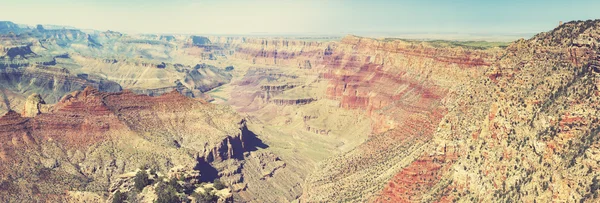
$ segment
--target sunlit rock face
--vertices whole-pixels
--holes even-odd
[[[45,110],[26,109],[24,113],[35,114],[30,117],[25,117],[13,111],[8,112],[0,118],[0,141],[2,145],[0,152],[1,171],[0,178],[6,183],[0,191],[2,201],[12,201],[18,198],[29,201],[38,200],[40,195],[60,202],[69,198],[68,190],[87,190],[82,183],[82,179],[89,178],[98,190],[103,188],[107,193],[109,181],[127,171],[133,171],[142,166],[151,166],[160,171],[167,171],[175,166],[188,166],[194,168],[200,163],[209,163],[240,159],[244,153],[254,148],[256,137],[247,129],[245,120],[229,108],[186,97],[176,92],[167,93],[157,97],[139,95],[129,92],[107,93],[89,87],[81,91],[77,91],[66,95],[57,104],[52,104]],[[32,95],[26,103],[27,107],[36,102],[38,107],[42,106],[39,95]],[[15,173],[29,172],[19,183],[14,181]],[[35,191],[12,190],[13,187],[34,187],[39,188]]]
[[[291,67],[299,69],[309,69],[322,80],[326,81],[325,89],[319,97],[339,101],[338,108],[357,109],[363,111],[372,118],[372,134],[368,140],[351,151],[331,158],[321,164],[306,180],[302,200],[307,202],[320,201],[363,201],[374,200],[386,186],[386,182],[394,178],[400,178],[413,172],[403,172],[403,167],[407,170],[418,170],[422,164],[431,164],[431,170],[444,177],[451,167],[450,162],[456,159],[456,153],[450,152],[455,149],[449,144],[447,163],[440,168],[437,158],[443,161],[445,155],[438,155],[435,160],[427,155],[437,144],[435,133],[438,125],[449,111],[445,102],[459,86],[472,79],[480,77],[502,52],[500,48],[485,50],[472,50],[459,47],[435,47],[431,44],[398,40],[378,40],[353,36],[347,36],[339,42],[303,42],[279,40],[270,41],[266,40],[254,41],[250,40],[238,48],[235,57],[250,61],[258,65],[271,65]],[[272,100],[279,94],[284,94],[294,88],[293,79],[288,77],[286,85],[265,85],[259,82],[263,77],[281,80],[287,74],[265,69],[258,69],[247,72],[246,79],[239,83],[244,86],[262,84],[262,91],[254,96],[263,100]],[[425,187],[408,187],[409,194],[398,199],[409,200],[409,196],[424,193]],[[440,179],[428,174],[426,179],[420,181],[425,185],[437,185]],[[384,194],[397,194],[393,189],[387,189]],[[296,100],[287,105],[303,103]],[[254,99],[243,99],[248,102]]]
[[[362,109],[373,118],[371,138],[351,152],[324,161],[307,179],[302,197],[303,201],[373,201],[380,202],[472,200],[478,198],[485,201],[532,200],[542,197],[548,201],[566,199],[577,201],[597,198],[589,190],[593,184],[594,168],[589,161],[598,132],[595,128],[598,92],[598,21],[569,22],[549,32],[538,34],[533,39],[516,41],[505,49],[476,50],[462,47],[439,47],[426,43],[391,40],[378,40],[349,36],[338,42],[316,43],[284,41],[252,41],[239,47],[235,56],[258,64],[277,65],[300,68],[312,68],[328,81],[325,97],[340,101],[339,107],[351,109]],[[551,187],[573,188],[569,181],[577,183],[577,188],[552,193]],[[264,89],[267,93],[279,90],[274,87]]]
[[[438,41],[425,42],[394,39],[372,39],[352,35],[330,41],[313,41],[279,38],[170,35],[127,35],[112,31],[88,33],[73,29],[19,28],[9,23],[0,24],[0,29],[13,32],[0,35],[0,109],[4,116],[0,120],[0,199],[10,201],[23,197],[35,202],[41,195],[54,202],[73,197],[73,192],[87,192],[103,200],[112,193],[111,186],[126,184],[112,181],[146,164],[164,172],[184,168],[202,183],[219,178],[231,187],[230,201],[269,202],[426,202],[597,201],[598,106],[600,66],[598,21],[568,22],[528,40],[518,40],[505,47]]]
[[[88,85],[100,90],[111,92],[129,89],[138,93],[150,95],[160,95],[175,90],[183,93],[187,96],[211,100],[203,93],[229,82],[232,76],[222,67],[200,63],[200,60],[184,52],[187,40],[203,54],[210,55],[211,47],[217,47],[207,37],[170,35],[159,36],[147,35],[126,35],[113,31],[97,32],[84,32],[80,30],[39,26],[34,29],[28,28],[21,28],[8,22],[3,22],[4,28],[12,33],[0,33],[0,84],[6,93],[4,97],[10,97],[8,106],[12,106],[18,109],[22,109],[22,98],[34,93],[40,94],[45,101],[53,103],[69,92],[83,89]],[[0,114],[11,108],[1,106]],[[20,95],[20,97],[7,96],[10,92]]]

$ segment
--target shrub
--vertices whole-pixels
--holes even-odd
[[[590,192],[594,193],[595,196],[600,188],[600,184],[599,182],[600,182],[597,177],[598,176],[595,176],[592,181],[592,183],[590,187]]]
[[[177,179],[173,178],[171,178],[167,183],[168,186],[172,188],[177,192],[181,192],[183,189],[183,187],[178,183]]]
[[[134,186],[137,190],[142,191],[144,188],[145,187],[150,184],[150,181],[147,172],[144,170],[138,171],[134,179]]]
[[[155,203],[177,203],[181,202],[181,201],[177,194],[178,194],[175,188],[169,184],[163,183],[165,182],[160,182],[155,189],[157,197],[158,197]]]
[[[126,202],[132,203],[135,202],[139,202],[138,197],[137,199],[138,192],[135,190],[133,190],[127,193]]]
[[[213,182],[213,187],[218,190],[224,189],[225,187],[225,186],[219,179],[215,179]]]
[[[157,176],[157,172],[155,168],[151,168],[149,172],[150,174],[151,175],[156,178]]]
[[[121,203],[125,202],[125,201],[127,197],[127,196],[119,191],[116,191],[113,195],[112,203]]]
[[[192,196],[193,197],[196,199],[196,202],[203,203],[210,203],[217,202],[218,198],[218,197],[209,191],[207,191],[203,193],[193,193]]]

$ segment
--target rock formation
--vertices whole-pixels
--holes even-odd
[[[279,38],[166,35],[128,35],[112,32],[85,33],[75,30],[29,29],[30,35],[7,34],[0,36],[0,82],[5,114],[0,119],[0,201],[37,201],[42,196],[48,201],[59,201],[71,198],[106,200],[116,190],[130,191],[132,172],[141,167],[153,168],[170,177],[182,177],[181,185],[194,184],[194,192],[210,190],[211,186],[195,185],[218,178],[228,185],[224,200],[246,202],[541,202],[598,202],[599,105],[600,69],[600,21],[576,21],[561,24],[553,30],[511,43],[507,47],[493,46],[476,47],[459,42],[417,41],[394,39],[373,39],[349,35],[338,41],[318,42]],[[157,185],[149,185],[140,196],[152,200]],[[212,98],[221,105],[211,104],[199,98]],[[0,24],[0,29],[16,29],[11,24]],[[23,114],[15,113],[14,109],[23,109]]]
[[[597,21],[565,23],[553,31],[540,34],[529,40],[516,41],[504,50],[500,48],[479,50],[462,47],[440,47],[433,43],[396,40],[379,40],[348,36],[338,43],[312,43],[288,41],[248,40],[237,49],[235,57],[255,64],[302,68],[302,64],[309,60],[312,68],[320,72],[320,77],[328,81],[327,98],[340,101],[339,107],[364,110],[373,120],[373,135],[365,142],[352,151],[326,160],[307,179],[301,200],[309,202],[318,201],[446,201],[459,200],[474,201],[478,198],[483,201],[534,200],[536,196],[549,201],[567,199],[577,201],[595,198],[593,190],[593,165],[587,174],[573,171],[587,169],[583,163],[597,132],[594,126],[594,102],[598,94]],[[238,85],[246,86],[261,80],[249,71]],[[271,88],[263,88],[264,93],[253,94],[255,98],[271,98]],[[569,181],[577,181],[578,189],[570,189],[566,192],[559,192],[552,187],[575,188]],[[570,154],[565,158],[555,155],[557,151]],[[523,169],[521,162],[528,160],[529,169]],[[531,154],[545,154],[538,160]],[[578,173],[581,179],[567,174]],[[277,92],[284,94],[292,89]],[[560,171],[559,175],[548,172]],[[520,141],[514,146],[515,139]]]
[[[45,103],[45,102],[39,94],[33,94],[29,96],[25,102],[22,115],[25,117],[34,117],[41,113],[42,111],[42,107]]]
[[[159,95],[175,89],[189,96],[201,98],[210,98],[202,93],[229,82],[232,77],[229,73],[213,65],[199,64],[185,54],[178,51],[178,46],[183,46],[183,38],[173,36],[170,40],[161,40],[160,37],[140,36],[133,37],[110,31],[89,34],[76,29],[44,29],[21,29],[26,34],[14,35],[0,35],[0,72],[2,78],[0,85],[13,92],[25,97],[33,93],[39,93],[46,102],[53,103],[70,91],[81,90],[86,86],[93,86],[103,91],[119,91],[123,88],[131,89],[139,93],[145,93],[151,95]],[[202,37],[194,37],[199,43],[210,45],[208,38]],[[33,76],[38,79],[32,81]],[[18,100],[15,104],[23,102]]]
[[[10,21],[0,21],[0,34],[7,34],[12,32],[13,33],[19,33],[21,30],[18,25]]]
[[[445,132],[453,139],[462,141],[455,142],[462,153],[457,160],[448,186],[438,190],[438,198],[450,200],[455,199],[478,199],[482,201],[538,201],[542,202],[555,201],[597,201],[595,184],[594,143],[599,132],[596,124],[598,92],[597,86],[598,76],[593,70],[598,50],[594,45],[600,40],[598,33],[600,22],[596,21],[567,22],[552,31],[539,34],[531,39],[518,41],[507,47],[507,55],[485,72],[499,75],[493,79],[485,78],[473,81],[468,85],[473,88],[461,90],[457,97],[456,108],[447,115],[448,123],[456,126]]]
[[[56,102],[64,95],[71,91],[78,90],[82,90],[87,86],[95,87],[104,91],[108,91],[113,92],[121,90],[121,86],[114,82],[91,76],[87,77],[71,74],[68,70],[38,66],[34,66],[23,68],[10,68],[0,69],[0,83],[4,89],[3,95],[9,95],[10,99],[7,100],[12,108],[21,110],[25,108],[25,112],[31,112],[24,114],[29,117],[34,115],[33,111],[29,111],[35,108],[37,101],[31,103],[27,103],[27,96],[34,94],[38,94],[42,100],[52,103]],[[23,107],[28,104],[30,106]]]
[[[244,152],[255,146],[251,143],[247,144],[247,139],[257,139],[245,127],[245,121],[226,107],[214,105],[185,97],[175,92],[156,97],[137,95],[130,92],[106,93],[89,87],[84,90],[67,94],[47,112],[31,118],[23,117],[12,111],[0,118],[0,137],[2,160],[0,178],[3,182],[1,193],[1,201],[12,201],[15,197],[28,202],[40,197],[34,194],[39,194],[52,200],[59,200],[67,197],[66,190],[95,192],[108,191],[109,179],[114,178],[125,171],[131,171],[142,166],[151,166],[160,171],[166,171],[173,164],[192,167],[199,165],[243,157]],[[35,101],[41,101],[39,95],[32,95],[26,105]],[[89,186],[82,185],[81,179],[92,178]],[[12,190],[13,187],[36,188],[31,190]],[[16,177],[21,177],[21,182],[14,181]],[[18,174],[27,173],[24,177]],[[114,150],[122,151],[116,154]]]

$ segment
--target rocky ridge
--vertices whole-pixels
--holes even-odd
[[[593,45],[599,42],[600,22],[591,20],[565,23],[551,31],[539,34],[531,39],[517,41],[509,46],[505,57],[499,60],[496,65],[488,69],[486,75],[491,76],[474,81],[460,91],[453,109],[448,114],[448,123],[456,127],[444,132],[464,153],[459,155],[448,178],[451,182],[446,189],[438,190],[442,200],[462,199],[478,201],[567,201],[590,202],[597,201],[595,182],[596,177],[594,148],[598,131],[597,123],[598,73],[594,70],[599,50]],[[477,95],[491,95],[485,97]]]
[[[15,95],[12,89],[3,90],[4,101],[20,100],[29,119],[9,110],[3,120],[12,132],[30,132],[23,135],[10,135],[0,153],[0,158],[8,160],[15,155],[12,147],[32,141],[36,126],[52,126],[56,115],[74,116],[57,125],[73,132],[80,128],[86,132],[87,142],[75,137],[62,138],[50,130],[50,137],[68,148],[95,149],[84,157],[97,156],[95,162],[104,162],[104,157],[135,157],[129,153],[123,156],[103,153],[115,144],[103,148],[92,143],[127,142],[117,138],[124,132],[153,147],[163,147],[171,154],[143,155],[145,159],[161,163],[160,170],[166,170],[175,164],[195,163],[203,177],[220,177],[231,185],[234,201],[277,202],[287,201],[316,202],[340,201],[359,202],[409,202],[582,201],[597,201],[596,147],[597,143],[597,110],[599,64],[598,47],[600,25],[598,21],[568,22],[549,32],[539,34],[529,40],[519,40],[506,47],[476,49],[464,46],[442,46],[434,42],[423,42],[394,39],[376,39],[348,36],[337,42],[310,42],[297,40],[219,37],[144,36],[137,38],[107,33],[89,38],[101,45],[121,37],[140,48],[126,53],[154,59],[134,63],[154,73],[178,68],[174,61],[206,61],[211,64],[235,64],[231,69],[231,83],[214,90],[211,95],[227,95],[221,100],[243,114],[223,123],[184,112],[201,107],[175,93],[168,93],[169,88],[186,87],[203,88],[197,82],[213,77],[217,70],[202,73],[200,79],[181,80],[173,86],[172,77],[165,77],[165,85],[137,90],[147,94],[165,94],[156,98],[130,93],[103,93],[89,89],[66,96],[57,104],[47,108],[35,95],[31,100]],[[78,163],[81,173],[95,181],[79,187],[83,191],[105,191],[108,183],[99,180],[135,169],[121,163],[122,158],[115,158],[115,164]],[[30,158],[55,171],[73,171],[64,162],[37,155]],[[18,187],[36,191],[25,183],[14,184],[14,177],[23,174],[11,174],[1,186],[12,192]],[[57,63],[84,60],[90,50],[81,48],[83,56],[55,57]],[[213,132],[202,126],[212,126],[225,134],[196,138],[194,132]],[[254,133],[246,133],[251,128],[265,139],[266,144],[249,140]],[[18,48],[14,58],[37,57],[24,49]],[[105,52],[103,64],[123,63]],[[202,115],[210,118],[224,116],[207,109]],[[81,176],[69,176],[63,180],[82,182]],[[85,123],[73,122],[79,119],[77,112],[82,112]],[[269,150],[256,150],[252,145],[268,146]],[[100,70],[87,66],[85,72]]]
[[[585,201],[597,197],[594,185],[594,165],[589,165],[596,135],[594,102],[598,95],[597,21],[567,22],[552,31],[540,34],[531,39],[518,41],[505,48],[477,50],[460,47],[442,47],[426,42],[414,42],[398,40],[379,40],[348,36],[338,43],[315,43],[276,41],[249,41],[237,50],[235,57],[258,64],[303,68],[308,60],[311,68],[320,71],[320,77],[328,81],[327,98],[340,101],[341,108],[362,109],[373,118],[373,134],[367,141],[350,152],[330,158],[308,177],[301,201],[369,201],[382,202],[415,201],[504,201],[517,200],[532,201],[536,199]]]
[[[159,171],[166,171],[177,165],[191,167],[203,168],[201,174],[207,178],[216,175],[207,173],[211,163],[242,157],[243,153],[255,147],[252,143],[248,144],[246,140],[250,138],[243,119],[228,109],[185,97],[175,92],[156,97],[137,95],[130,92],[112,93],[99,92],[91,87],[84,90],[68,94],[47,110],[40,109],[42,105],[37,105],[39,114],[30,118],[24,117],[13,111],[9,111],[0,120],[2,138],[1,161],[2,197],[3,201],[11,201],[15,198],[30,201],[40,198],[35,194],[41,194],[51,200],[64,200],[69,197],[64,191],[88,191],[105,197],[111,180],[123,173],[143,166],[152,167]],[[36,101],[37,95],[32,97]]]
[[[40,94],[45,101],[53,103],[68,92],[82,90],[86,86],[93,86],[103,91],[118,91],[122,88],[131,89],[137,92],[152,95],[159,95],[175,89],[191,97],[211,99],[202,93],[229,82],[231,75],[220,68],[202,63],[193,57],[179,51],[186,39],[194,40],[192,36],[131,36],[112,31],[86,33],[76,29],[48,29],[43,26],[35,28],[6,26],[13,34],[5,33],[0,34],[0,69],[4,79],[0,81],[0,86],[4,91],[20,95],[16,97],[10,96],[12,103],[1,108],[0,113],[7,112],[9,106],[21,110],[23,101],[14,101],[35,93]],[[31,81],[31,77],[40,77],[40,81]],[[7,26],[15,24],[7,22]]]

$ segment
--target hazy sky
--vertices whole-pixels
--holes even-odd
[[[416,32],[441,33],[449,32],[462,33],[535,33],[549,30],[557,26],[559,21],[582,20],[600,18],[600,0],[415,0],[186,0],[0,0],[0,20],[7,20],[22,24],[54,24],[102,30],[113,30],[132,33],[183,33],[210,34],[315,34],[408,33]]]

